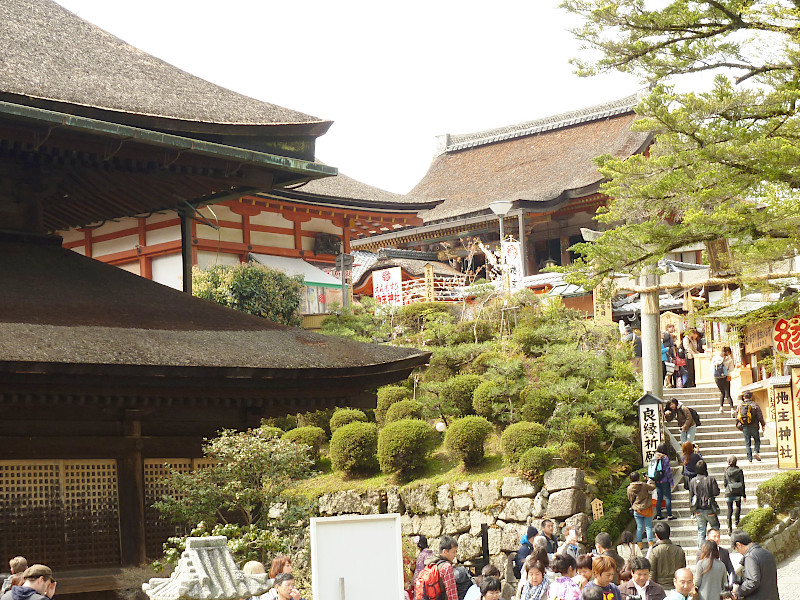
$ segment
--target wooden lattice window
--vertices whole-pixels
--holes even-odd
[[[164,481],[173,469],[183,473],[205,467],[212,462],[208,459],[200,459],[166,458],[164,459],[144,459],[145,520],[146,544],[146,550],[148,558],[157,558],[163,555],[163,544],[168,537],[186,535],[195,524],[188,524],[184,526],[178,526],[162,519],[159,512],[152,505],[170,490]]]
[[[0,555],[9,556],[22,555],[57,569],[81,567],[116,566],[120,563],[118,495],[116,462],[112,460],[51,460],[47,461],[0,461]]]

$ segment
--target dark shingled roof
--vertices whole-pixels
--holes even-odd
[[[5,100],[42,106],[36,99],[132,114],[214,124],[267,125],[330,123],[302,113],[251,98],[198,78],[136,48],[82,19],[50,0],[3,0],[0,4],[0,92]]]
[[[459,136],[446,136],[444,152],[435,158],[427,174],[408,195],[419,198],[445,198],[444,202],[435,208],[420,215],[428,223],[480,213],[489,213],[488,205],[495,200],[528,201],[529,209],[531,203],[546,203],[595,193],[602,179],[593,162],[594,157],[604,154],[625,157],[642,151],[649,141],[649,134],[629,131],[635,117],[636,95],[620,101],[505,128]]]
[[[402,212],[430,209],[436,206],[441,201],[390,192],[367,184],[340,173],[335,176],[312,180],[302,185],[289,189],[274,189],[268,194],[292,199],[312,201],[316,203],[330,203],[343,204],[353,207],[404,211]],[[325,164],[315,160],[319,164]]]
[[[87,368],[97,365],[152,367],[196,367],[218,369],[221,377],[251,375],[277,379],[290,378],[300,387],[317,377],[340,377],[397,372],[426,363],[429,354],[418,350],[355,342],[286,327],[185,294],[54,245],[0,240],[0,256],[4,265],[0,272],[0,365],[48,363]],[[392,378],[402,379],[407,373]]]

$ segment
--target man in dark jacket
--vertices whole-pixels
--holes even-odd
[[[689,488],[693,513],[697,516],[698,538],[698,548],[705,541],[707,526],[710,522],[712,528],[719,529],[720,525],[718,516],[719,508],[715,498],[721,493],[715,477],[709,476],[705,461],[699,460],[696,465],[697,476],[690,481]]]
[[[558,542],[554,532],[554,525],[553,521],[549,519],[542,520],[542,535],[546,538],[547,542],[546,552],[550,555],[557,553],[558,547]]]
[[[23,574],[24,583],[19,586],[14,586],[2,596],[2,600],[51,600],[55,592],[56,582],[52,580],[52,572],[50,568],[44,565],[38,564],[34,564],[26,569]]]
[[[632,575],[630,580],[618,586],[624,597],[638,596],[643,600],[665,600],[666,593],[663,587],[650,579],[650,573],[651,565],[648,559],[643,557],[636,556],[629,559],[629,565]]]
[[[741,583],[733,588],[737,598],[746,598],[750,600],[779,600],[779,595],[777,579],[777,570],[775,558],[771,553],[753,541],[747,533],[741,530],[735,530],[731,536],[732,547],[743,556],[742,560],[744,569]]]
[[[668,523],[662,521],[654,524],[654,532],[658,541],[649,551],[647,557],[650,561],[652,569],[652,579],[658,583],[666,590],[672,590],[674,586],[674,574],[678,569],[686,567],[686,559],[684,551],[681,547],[670,540],[671,529]]]
[[[618,585],[619,583],[619,572],[625,567],[625,560],[618,554],[614,548],[613,540],[609,534],[605,532],[600,532],[595,539],[596,556],[605,556],[613,559],[616,565],[616,569],[612,582]]]
[[[708,532],[707,539],[713,541],[717,544],[720,555],[719,560],[725,565],[730,581],[731,577],[734,572],[734,568],[730,557],[730,553],[728,549],[720,545],[721,534],[719,530],[711,528]]]
[[[744,436],[748,461],[752,462],[753,458],[760,462],[760,441],[759,426],[763,434],[765,427],[765,423],[762,411],[758,405],[753,399],[752,392],[746,391],[743,395],[743,402],[740,406],[737,412],[737,427],[740,427]],[[753,454],[753,444],[755,447],[755,454]]]

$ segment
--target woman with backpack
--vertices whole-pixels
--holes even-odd
[[[696,468],[697,463],[703,459],[702,455],[696,452],[694,444],[690,441],[683,442],[682,449],[681,462],[683,466],[684,484],[684,488],[688,491],[690,481],[697,475]]]
[[[672,520],[676,518],[672,513],[672,490],[674,483],[672,471],[668,454],[669,451],[667,443],[662,442],[657,449],[653,459],[659,462],[654,464],[652,470],[648,465],[648,476],[653,480],[656,487],[657,494],[656,505],[656,514],[653,520],[660,520],[664,518],[662,515],[662,502],[666,504],[667,519]]]
[[[744,476],[742,469],[738,467],[736,455],[729,455],[727,462],[728,466],[724,474],[724,485],[726,491],[728,510],[728,516],[727,521],[729,534],[732,532],[734,527],[738,529],[740,520],[742,499],[746,498],[746,494]],[[733,511],[735,503],[736,507],[735,521]]]
[[[699,424],[699,417],[694,410],[681,403],[675,398],[671,398],[668,403],[664,413],[665,421],[669,422],[675,419],[680,429],[680,438],[682,444],[688,441],[694,442],[697,428]]]

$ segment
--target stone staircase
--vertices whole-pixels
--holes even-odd
[[[722,491],[724,470],[727,466],[727,457],[732,454],[738,457],[738,465],[744,470],[747,498],[742,504],[742,517],[757,506],[755,494],[758,485],[778,473],[776,441],[763,435],[761,439],[761,461],[747,462],[743,434],[737,429],[728,406],[724,413],[719,413],[719,391],[715,384],[699,384],[696,388],[678,389],[665,389],[663,395],[665,400],[675,398],[698,412],[702,425],[697,428],[695,443],[708,466],[709,475],[714,476]],[[669,521],[672,541],[683,546],[689,565],[694,565],[697,550],[697,523],[691,517],[689,509],[689,492],[683,489],[680,466],[673,461],[676,485],[672,495],[673,515],[678,516],[677,520]],[[723,490],[717,499],[720,506],[721,544],[729,548],[730,540],[727,525],[727,507],[725,495]],[[674,421],[666,424],[668,429],[679,442],[680,430]]]

